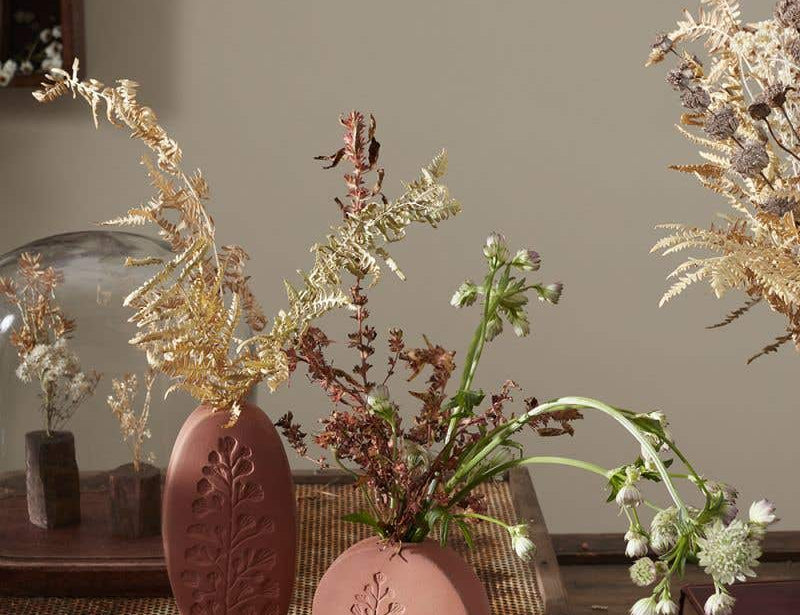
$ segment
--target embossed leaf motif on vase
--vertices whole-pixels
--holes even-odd
[[[165,483],[164,532],[165,549],[171,585],[181,612],[186,615],[284,615],[287,611],[291,596],[295,565],[294,495],[287,459],[276,431],[262,410],[247,404],[234,427],[224,428],[226,413],[212,414],[207,407],[198,408],[189,418],[178,436]]]
[[[490,615],[490,607],[486,592],[471,566],[449,547],[443,547],[433,540],[391,546],[376,538],[368,538],[357,543],[340,555],[327,570],[317,587],[312,606],[313,615],[473,615]]]
[[[381,573],[377,573],[373,575],[373,581],[364,587],[364,593],[356,595],[356,602],[351,608],[352,615],[403,615],[406,611],[406,607],[397,602],[391,600],[394,598],[394,591],[387,586],[387,580],[385,575]]]

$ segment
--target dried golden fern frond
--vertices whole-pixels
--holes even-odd
[[[130,342],[145,351],[150,365],[174,380],[168,392],[180,388],[216,410],[229,410],[234,421],[249,390],[264,379],[272,391],[289,377],[290,371],[286,351],[312,320],[333,309],[351,304],[341,285],[345,271],[360,277],[370,275],[376,283],[381,274],[381,260],[402,279],[403,275],[385,247],[404,238],[411,223],[423,223],[434,227],[460,211],[460,207],[440,180],[446,170],[446,153],[439,154],[397,201],[391,202],[382,193],[383,169],[377,169],[378,179],[373,189],[365,188],[362,176],[376,168],[379,146],[374,138],[375,120],[370,118],[368,151],[347,140],[344,148],[326,159],[334,166],[344,157],[358,162],[355,174],[346,176],[351,202],[347,207],[338,200],[345,214],[343,223],[333,229],[324,242],[313,246],[314,264],[308,273],[301,272],[302,284],[298,289],[287,283],[288,308],[277,313],[269,333],[260,333],[269,323],[249,287],[249,277],[243,272],[249,255],[239,246],[216,247],[214,224],[204,205],[211,191],[201,172],[185,173],[180,166],[182,154],[178,145],[158,123],[154,112],[137,101],[137,83],[123,79],[111,88],[93,79],[79,81],[77,60],[71,73],[57,68],[49,71],[40,91],[33,95],[41,102],[51,102],[69,92],[89,103],[96,126],[101,107],[110,123],[130,130],[131,136],[144,142],[156,155],[156,165],[146,156],[141,159],[155,193],[148,201],[103,224],[118,226],[153,224],[176,256],[166,262],[156,258],[128,259],[128,266],[159,266],[157,272],[125,298],[125,304],[135,310],[130,320],[141,330]],[[363,116],[354,111],[341,122],[363,136]],[[242,319],[257,335],[244,341],[235,338]]]

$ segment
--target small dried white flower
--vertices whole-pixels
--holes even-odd
[[[657,608],[657,603],[654,597],[650,595],[650,597],[640,599],[630,608],[630,615],[658,615]]]
[[[24,75],[30,75],[34,70],[34,66],[32,62],[28,60],[26,60],[20,63],[20,72]]]
[[[709,526],[705,527],[705,537],[697,540],[700,550],[698,556],[699,565],[718,583],[724,585],[730,585],[737,580],[745,581],[747,577],[755,576],[754,567],[758,565],[758,559],[762,553],[758,540],[752,536],[749,527],[738,519],[726,526],[718,519]]]
[[[536,551],[536,546],[529,537],[529,529],[526,523],[508,527],[512,542],[512,546],[518,557],[525,561],[529,561]]]
[[[708,598],[704,606],[705,615],[731,615],[735,603],[735,599],[727,593],[718,591]]]
[[[57,25],[52,28],[51,33],[53,38],[56,39],[61,39],[62,35],[61,26]]]
[[[52,57],[47,57],[42,60],[41,66],[42,70],[61,69],[63,66],[63,60],[60,54]]]
[[[54,58],[58,57],[60,60],[63,47],[62,43],[58,41],[52,41],[44,50],[45,55],[49,58]]]
[[[655,582],[657,575],[657,571],[655,563],[648,557],[642,557],[629,567],[630,578],[635,585],[642,587],[648,586]]]
[[[766,499],[762,499],[753,503],[750,507],[749,512],[749,518],[752,523],[766,527],[767,526],[779,520],[775,514],[776,507],[772,502]]]

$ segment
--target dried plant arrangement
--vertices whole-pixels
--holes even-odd
[[[9,340],[19,355],[19,365],[16,371],[17,378],[26,383],[38,382],[44,428],[48,436],[68,422],[82,403],[93,394],[100,378],[99,374],[94,371],[87,373],[82,370],[79,359],[69,346],[68,341],[76,328],[75,322],[67,317],[56,300],[56,289],[63,281],[63,273],[51,267],[43,267],[41,254],[25,253],[20,254],[17,280],[0,276],[0,294],[19,312],[20,322],[13,330]]]
[[[405,192],[392,202],[382,194],[383,169],[378,167],[379,144],[375,137],[375,123],[372,118],[367,126],[363,115],[355,111],[341,118],[346,130],[345,146],[330,158],[332,167],[344,158],[354,163],[354,171],[348,175],[349,203],[340,203],[343,221],[331,230],[325,240],[311,247],[316,261],[308,272],[302,272],[300,285],[287,284],[288,308],[279,311],[268,328],[268,320],[252,294],[244,268],[249,255],[239,246],[216,246],[214,224],[205,206],[210,190],[200,170],[188,175],[181,167],[182,150],[160,125],[153,110],[137,101],[137,83],[123,79],[113,88],[94,80],[79,81],[76,62],[71,72],[53,68],[35,97],[41,102],[51,102],[65,94],[82,97],[90,106],[96,124],[102,107],[111,124],[126,128],[156,154],[156,162],[142,158],[156,193],[148,202],[130,209],[124,216],[105,222],[109,225],[155,225],[160,235],[169,242],[176,256],[167,263],[157,258],[129,259],[128,266],[158,266],[158,272],[124,300],[135,312],[131,319],[142,330],[131,342],[146,352],[150,366],[173,379],[172,389],[182,389],[215,410],[230,411],[232,421],[238,416],[241,401],[255,385],[264,379],[272,391],[289,377],[288,351],[313,319],[337,307],[354,307],[341,287],[343,272],[370,275],[374,284],[381,275],[381,260],[402,278],[402,274],[386,249],[388,244],[402,239],[411,223],[423,223],[433,226],[459,212],[459,206],[440,181],[446,170],[445,152],[438,155],[417,180],[405,186]],[[247,340],[238,339],[235,332],[243,319],[255,333]],[[377,177],[374,187],[366,186],[366,176],[373,171]]]
[[[730,0],[705,0],[696,15],[686,11],[674,30],[658,37],[651,50],[648,66],[673,56],[678,64],[667,73],[666,81],[677,93],[684,108],[677,130],[700,149],[700,162],[676,165],[670,168],[693,176],[706,188],[722,196],[734,210],[706,229],[683,224],[660,225],[669,233],[652,248],[667,255],[692,248],[711,255],[691,256],[669,275],[676,280],[661,299],[661,306],[696,282],[707,282],[718,298],[735,289],[747,295],[744,304],[709,329],[730,324],[761,302],[786,318],[786,330],[751,359],[774,351],[790,340],[800,349],[800,238],[796,222],[800,180],[800,115],[796,97],[800,76],[800,1],[780,0],[775,6],[773,18],[755,23],[743,23],[738,2]],[[685,48],[701,41],[707,57],[704,61]]]
[[[150,414],[152,388],[156,375],[153,370],[149,370],[145,373],[144,380],[145,395],[140,410],[137,411],[135,405],[138,388],[138,379],[136,374],[127,374],[121,379],[113,378],[112,383],[112,394],[108,396],[107,402],[112,412],[119,422],[123,439],[130,449],[134,471],[138,473],[143,462],[154,464],[155,458],[153,453],[144,454],[144,442],[152,436],[148,425]]]
[[[389,362],[383,378],[372,377],[370,359],[375,351],[376,330],[368,324],[367,298],[358,281],[351,290],[355,311],[355,329],[347,338],[358,359],[351,371],[337,367],[326,353],[332,342],[320,328],[309,327],[289,354],[292,371],[304,367],[334,405],[314,439],[341,469],[352,473],[370,508],[346,516],[349,521],[369,525],[381,538],[401,548],[403,543],[420,542],[433,533],[445,544],[451,531],[461,532],[469,545],[472,541],[471,526],[477,522],[495,523],[507,529],[515,553],[526,559],[535,551],[526,524],[509,525],[491,516],[476,488],[519,465],[558,464],[589,471],[607,481],[609,502],[615,502],[628,523],[626,554],[637,560],[630,569],[632,581],[641,587],[652,585],[651,594],[633,605],[633,615],[678,614],[671,592],[671,580],[681,576],[687,561],[700,561],[717,586],[714,615],[724,614],[733,601],[726,586],[753,575],[766,526],[775,521],[774,506],[765,500],[753,504],[749,520],[737,520],[736,490],[699,475],[673,440],[663,412],[637,413],[583,397],[565,397],[544,403],[528,396],[519,415],[508,410],[520,386],[508,379],[491,396],[475,386],[476,375],[486,344],[500,335],[507,323],[520,338],[531,332],[527,310],[531,294],[546,303],[558,304],[563,285],[527,282],[525,275],[540,269],[541,257],[533,250],[510,251],[503,236],[491,233],[483,248],[488,270],[480,284],[467,279],[456,291],[450,303],[458,309],[477,304],[481,316],[463,362],[457,388],[448,392],[449,382],[457,370],[455,353],[423,337],[424,345],[417,348],[407,345],[403,331],[393,328],[388,335]],[[526,456],[517,435],[526,428],[543,437],[570,435],[586,411],[598,412],[616,421],[638,444],[639,456],[615,469],[568,457]],[[388,388],[400,366],[407,369],[409,382],[427,374],[424,388],[410,391],[421,407],[409,421]],[[299,454],[310,459],[305,431],[289,412],[277,423]],[[646,482],[662,483],[668,495],[667,506],[645,500],[640,485]],[[687,504],[675,484],[683,478],[698,492],[698,507]],[[685,465],[685,473],[678,473],[672,467],[674,460]],[[645,518],[646,509],[655,511],[648,527]],[[322,467],[328,466],[325,457],[316,460]]]

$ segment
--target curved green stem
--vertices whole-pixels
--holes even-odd
[[[487,445],[470,459],[468,463],[461,467],[448,482],[448,486],[452,487],[468,474],[499,446],[501,446],[508,436],[535,416],[567,407],[579,407],[597,410],[606,414],[615,420],[627,430],[639,443],[643,450],[652,461],[673,501],[684,517],[688,517],[688,511],[677,491],[666,467],[651,444],[634,424],[623,413],[604,403],[590,398],[580,397],[565,397],[539,405],[496,431]]]
[[[472,518],[480,520],[498,525],[502,527],[508,531],[510,531],[511,527],[510,525],[496,518],[481,514],[477,513],[462,513],[453,516],[461,518]]]

